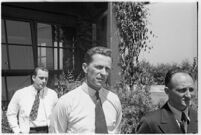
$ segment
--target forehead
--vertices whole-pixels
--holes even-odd
[[[111,64],[112,60],[111,57],[100,54],[96,54],[92,55],[92,61],[89,63],[96,64],[107,64],[105,63],[110,64]]]
[[[176,86],[174,87],[178,86],[182,86],[184,87],[187,86],[185,87],[189,86],[190,87],[191,85],[191,88],[194,84],[194,82],[191,76],[186,73],[177,73],[173,75],[171,81],[172,86]]]

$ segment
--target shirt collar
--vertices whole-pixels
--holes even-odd
[[[86,82],[83,82],[82,87],[84,92],[93,97],[95,95],[96,91],[96,90],[91,88],[91,87],[88,86]],[[102,87],[99,91],[99,96],[100,94],[101,92],[102,94],[103,89],[102,91]]]
[[[179,121],[181,120],[181,118],[182,112],[176,109],[176,108],[172,106],[168,103],[168,105],[170,109],[173,113],[174,114],[176,119]],[[190,120],[190,119],[188,115],[188,108],[186,108],[183,112],[184,112],[188,120],[189,122]]]
[[[33,95],[37,94],[38,91],[37,91],[33,85],[32,86],[32,92],[35,94]],[[43,96],[44,94],[44,92],[46,88],[45,86],[44,89],[40,90],[40,95]]]

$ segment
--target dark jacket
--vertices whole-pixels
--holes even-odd
[[[140,123],[139,124],[136,129],[137,133],[182,133],[182,132],[178,124],[177,123],[173,113],[171,111],[167,103],[163,106],[163,107],[155,111],[149,113],[141,119]],[[198,133],[197,112],[189,108],[189,113],[190,121],[188,125],[187,133]]]

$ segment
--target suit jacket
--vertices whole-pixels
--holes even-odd
[[[36,91],[32,84],[31,86],[26,87],[16,91],[11,100],[8,106],[7,115],[8,121],[11,128],[14,133],[18,133],[20,132],[25,133],[29,133],[29,128],[30,130],[29,123],[29,117],[35,97],[34,92],[36,92]],[[53,108],[57,102],[58,99],[57,94],[55,91],[46,87],[45,86],[43,95],[41,98],[41,104],[43,105],[47,122],[47,125],[49,125],[50,118],[51,114]]]
[[[142,118],[138,126],[137,127],[137,133],[182,133],[182,132],[178,124],[177,123],[173,113],[172,112],[169,107],[167,103],[163,106],[163,107],[155,111],[151,112]],[[189,113],[190,121],[188,125],[187,133],[198,133],[197,112],[189,108]]]

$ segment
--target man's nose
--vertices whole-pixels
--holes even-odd
[[[190,89],[188,89],[185,94],[185,96],[190,98],[192,93],[188,90]]]
[[[104,67],[101,71],[101,74],[105,76],[109,74],[108,73]]]
[[[42,81],[43,82],[45,83],[47,81],[46,78],[43,78]]]

